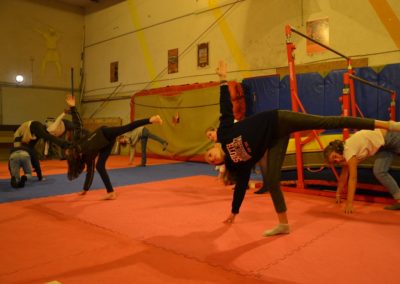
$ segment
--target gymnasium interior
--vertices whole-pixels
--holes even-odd
[[[400,121],[400,2],[395,0],[80,0],[1,0],[0,5],[0,28],[2,32],[0,84],[0,283],[194,283],[271,283],[275,284],[360,283],[398,283],[400,211],[384,209],[397,201],[374,175],[375,156],[369,157],[358,164],[356,189],[352,213],[345,212],[347,191],[342,192],[338,203],[337,186],[342,167],[328,164],[323,154],[324,148],[333,140],[347,140],[357,129],[316,130],[296,132],[291,136],[281,171],[281,188],[285,197],[291,233],[266,236],[262,233],[276,226],[278,220],[270,194],[253,194],[263,186],[263,177],[258,165],[254,166],[242,206],[233,223],[223,222],[230,214],[235,186],[223,184],[218,167],[205,163],[205,153],[214,145],[205,134],[210,127],[218,128],[220,121],[220,80],[215,71],[221,59],[227,64],[227,80],[235,120],[239,121],[260,113],[277,109],[323,116],[350,116],[386,121]],[[103,200],[106,186],[96,170],[88,194],[81,195],[85,180],[85,171],[73,181],[68,178],[68,164],[63,149],[40,138],[33,149],[39,159],[43,180],[38,180],[35,175],[20,188],[10,185],[10,151],[15,145],[15,133],[25,121],[38,121],[44,125],[68,109],[66,94],[73,96],[85,130],[92,132],[101,127],[116,127],[159,114],[164,123],[146,125],[150,132],[168,142],[166,147],[149,138],[145,151],[140,142],[132,146],[115,142],[105,166],[116,194],[115,200]],[[395,180],[400,182],[400,159],[397,152],[389,171]],[[72,134],[67,132],[61,139],[71,139]],[[148,158],[143,165],[143,150]],[[73,119],[67,112],[65,119]]]

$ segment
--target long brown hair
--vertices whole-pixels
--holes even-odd
[[[325,147],[324,152],[323,151],[325,161],[329,161],[329,157],[333,151],[341,155],[343,155],[344,147],[344,142],[340,140],[334,140],[329,143],[328,146]]]
[[[65,151],[65,156],[67,160],[68,168],[68,179],[71,180],[78,178],[79,176],[83,171],[85,167],[85,164],[82,158],[82,154],[80,153],[78,145],[74,145],[70,147]]]
[[[234,171],[230,170],[226,168],[225,167],[225,171],[221,173],[221,177],[224,184],[225,185],[235,185],[237,181],[237,173]]]

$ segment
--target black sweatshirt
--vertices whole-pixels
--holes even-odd
[[[111,143],[114,143],[116,137],[109,137],[112,139],[110,140],[105,136],[103,130],[107,126],[102,126],[91,133],[83,136],[77,143],[79,145],[82,157],[86,165],[86,176],[84,185],[83,189],[88,191],[93,181],[95,167],[95,160],[100,151]],[[138,120],[132,123],[133,127],[136,128],[150,123],[150,119],[141,119],[143,120]],[[121,135],[122,133],[117,135]]]
[[[278,114],[277,110],[268,111],[257,114],[238,122],[234,123],[233,110],[228,87],[229,86],[223,85],[220,88],[220,124],[217,133],[218,140],[221,144],[225,155],[225,163],[227,170],[234,174],[237,178],[232,205],[232,213],[237,214],[243,201],[249,181],[252,168],[263,156],[267,150],[276,138]]]

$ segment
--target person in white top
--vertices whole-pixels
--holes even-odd
[[[164,152],[168,146],[168,142],[152,133],[145,127],[142,126],[137,128],[132,131],[125,134],[119,137],[118,138],[118,143],[122,145],[129,144],[130,148],[130,156],[129,163],[132,164],[134,158],[136,145],[140,139],[141,145],[141,164],[138,166],[145,167],[147,162],[147,143],[148,139],[152,139],[160,143],[163,147]]]
[[[357,181],[357,169],[358,165],[362,160],[375,155],[376,157],[373,168],[374,175],[377,179],[392,195],[397,203],[384,207],[388,210],[400,210],[400,189],[396,181],[388,172],[395,155],[400,154],[400,133],[388,131],[384,129],[377,129],[373,130],[362,130],[357,132],[344,142],[340,140],[331,141],[324,151],[325,159],[330,163],[342,164],[343,167],[339,179],[336,194],[336,202],[341,203],[341,194],[346,183],[348,188],[347,199],[345,209],[345,213],[352,213],[353,209],[353,201],[356,189]]]

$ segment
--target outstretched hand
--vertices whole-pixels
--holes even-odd
[[[67,94],[66,97],[66,99],[65,99],[68,106],[71,107],[75,107],[75,97],[70,94]]]
[[[150,117],[149,121],[151,122],[149,123],[156,124],[160,124],[160,126],[163,122],[160,116],[159,115],[155,115],[155,116]]]
[[[344,209],[345,214],[349,214],[353,213],[353,205],[350,203],[346,203],[345,210]]]
[[[218,75],[220,80],[226,80],[227,69],[227,65],[225,61],[224,60],[220,60],[218,64],[218,66],[216,70],[217,75]]]
[[[236,216],[236,214],[231,213],[229,216],[223,223],[228,224],[233,224]]]

